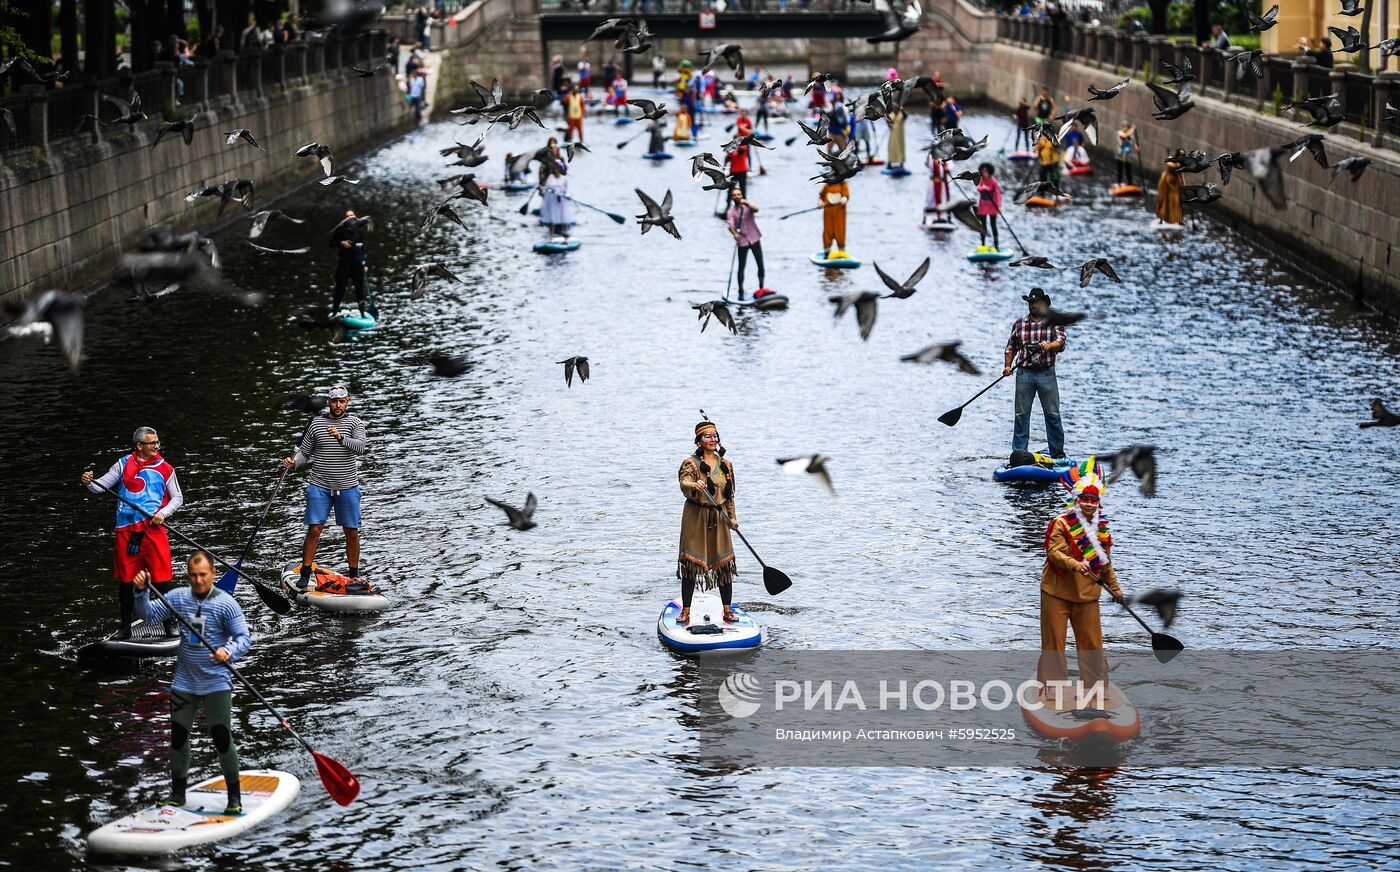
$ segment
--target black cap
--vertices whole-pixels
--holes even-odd
[[[1042,288],[1033,287],[1028,295],[1023,295],[1021,298],[1029,303],[1033,303],[1039,301],[1043,301],[1050,305],[1051,299]]]

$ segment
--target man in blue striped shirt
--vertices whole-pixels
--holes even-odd
[[[171,797],[162,805],[183,806],[190,760],[190,734],[197,711],[203,707],[212,740],[217,748],[228,795],[226,815],[242,814],[238,752],[232,729],[232,675],[224,665],[233,663],[249,651],[251,640],[244,614],[232,596],[214,587],[215,572],[212,559],[206,552],[196,552],[187,562],[189,587],[174,589],[164,595],[165,602],[150,603],[150,573],[143,569],[134,577],[136,615],[149,625],[182,615],[179,653],[171,689]],[[200,637],[216,650],[211,655]]]
[[[284,466],[289,470],[311,464],[304,521],[307,526],[299,584],[304,590],[308,585],[321,533],[333,507],[337,524],[344,529],[349,578],[359,579],[361,493],[358,476],[358,458],[369,450],[364,422],[357,416],[347,413],[350,399],[345,385],[334,385],[328,393],[328,412],[311,419],[293,456],[284,459]]]

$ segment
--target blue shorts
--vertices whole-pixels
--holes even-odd
[[[337,525],[346,528],[359,529],[361,520],[361,488],[357,487],[335,491],[330,490],[314,484],[307,484],[307,505],[303,523],[309,526],[325,524],[333,507]]]

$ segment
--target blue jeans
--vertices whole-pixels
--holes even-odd
[[[1015,393],[1015,417],[1012,450],[1027,450],[1029,443],[1030,416],[1034,398],[1039,397],[1044,418],[1049,450],[1052,455],[1061,455],[1064,449],[1064,433],[1060,415],[1058,386],[1054,366],[1042,371],[1019,369],[1016,374]]]

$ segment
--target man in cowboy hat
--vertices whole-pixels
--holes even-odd
[[[1048,523],[1045,535],[1046,558],[1042,569],[1040,591],[1041,614],[1040,623],[1042,653],[1038,675],[1042,682],[1064,680],[1068,672],[1064,653],[1067,643],[1067,626],[1072,627],[1079,659],[1080,679],[1085,688],[1109,677],[1102,651],[1103,644],[1098,601],[1105,587],[1115,602],[1124,601],[1111,560],[1112,539],[1106,517],[1100,512],[1104,483],[1101,469],[1093,456],[1083,463],[1066,471],[1064,483],[1072,495],[1069,509]]]
[[[1039,398],[1043,414],[1050,456],[1064,457],[1064,433],[1060,415],[1058,386],[1054,367],[1057,354],[1064,349],[1066,341],[1064,328],[1047,321],[1051,300],[1042,288],[1036,287],[1022,299],[1028,302],[1029,314],[1015,321],[1005,350],[1003,375],[1009,375],[1019,360],[1015,392],[1015,414],[1012,450],[1024,452],[1028,449],[1030,413],[1034,399]]]

